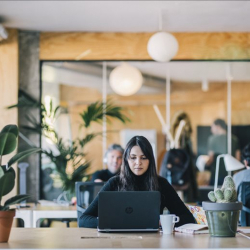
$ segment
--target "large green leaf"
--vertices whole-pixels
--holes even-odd
[[[16,174],[14,169],[11,167],[8,169],[7,170],[6,165],[4,165],[0,166],[0,168],[4,171],[4,175],[6,173],[11,173],[13,176],[13,178],[16,178]]]
[[[6,165],[4,165],[0,166],[0,168],[4,171],[4,175],[6,173],[11,173],[13,176],[13,178],[16,178],[16,174],[14,169],[11,167],[8,169],[7,170]]]
[[[15,135],[16,134],[6,132],[2,133],[1,131],[0,136],[0,155],[6,155],[14,151],[16,147],[17,143],[17,139]]]
[[[33,148],[29,149],[25,151],[19,153],[14,156],[10,159],[8,163],[8,167],[9,167],[16,162],[34,153],[40,152],[42,150],[39,148]]]
[[[5,173],[0,179],[0,202],[2,198],[2,196],[3,196],[9,193],[14,188],[15,184],[15,177],[11,171],[9,171]]]
[[[7,132],[12,133],[17,137],[18,137],[18,127],[16,125],[12,124],[6,126],[2,129],[1,133],[9,133]]]
[[[7,200],[4,205],[2,209],[3,210],[8,210],[10,205],[18,204],[19,203],[29,198],[31,196],[29,195],[17,195]]]
[[[2,167],[0,167],[0,178],[4,175],[4,171]]]

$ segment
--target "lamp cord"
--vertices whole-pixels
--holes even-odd
[[[159,31],[162,31],[162,10],[160,10],[159,13]]]

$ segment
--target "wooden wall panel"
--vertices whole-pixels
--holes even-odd
[[[16,109],[7,110],[6,107],[13,104],[17,103],[18,95],[18,31],[13,29],[8,30],[9,34],[9,38],[6,40],[0,42],[0,113],[1,117],[0,122],[0,131],[6,124],[17,124],[18,120],[17,121],[18,114]],[[16,189],[15,189],[3,199],[5,200],[16,194]],[[13,155],[12,153],[11,155],[5,156],[2,163],[5,164]]]
[[[40,36],[40,59],[43,60],[151,60],[147,52],[147,44],[148,40],[153,33],[87,33],[73,32],[69,33],[51,32],[42,32]],[[233,60],[250,59],[250,33],[173,33],[179,42],[179,51],[173,60]]]

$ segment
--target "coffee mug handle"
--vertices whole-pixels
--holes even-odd
[[[177,216],[175,216],[174,219],[174,223],[176,223],[180,221],[180,218]]]

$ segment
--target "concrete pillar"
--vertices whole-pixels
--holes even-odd
[[[39,102],[40,100],[39,62],[39,32],[19,31],[19,89],[23,90]],[[23,160],[29,163],[29,166],[27,170],[27,188],[28,194],[32,195],[31,200],[36,202],[40,197],[40,154],[35,154]],[[32,116],[40,123],[40,108],[30,108],[29,110],[25,109],[19,109],[18,120],[20,131],[23,134],[27,137],[30,143],[37,147],[40,147],[40,135],[32,133],[28,130],[22,129],[21,126],[24,125],[28,126],[30,125],[25,116],[28,114],[32,114]],[[30,147],[23,139],[19,139],[19,145],[20,151],[26,149]]]

